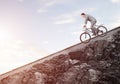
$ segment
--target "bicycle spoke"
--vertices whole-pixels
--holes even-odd
[[[81,42],[85,42],[83,43],[88,42],[89,42],[91,38],[90,34],[86,33],[82,33],[80,36],[80,37]]]

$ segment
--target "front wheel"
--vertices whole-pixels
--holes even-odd
[[[103,36],[105,36],[107,31],[107,28],[104,26],[100,26],[96,29],[98,29],[98,35]]]
[[[84,34],[83,32],[80,36],[80,41],[84,43],[88,43],[91,39],[91,37],[89,33],[84,32]]]

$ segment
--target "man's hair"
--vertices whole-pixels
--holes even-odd
[[[85,13],[81,13],[81,15],[87,15]]]

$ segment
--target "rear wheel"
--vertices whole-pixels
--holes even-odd
[[[83,32],[80,36],[80,41],[84,43],[88,43],[91,39],[91,37],[89,33],[84,32],[84,34]]]
[[[107,28],[104,26],[100,26],[96,29],[98,29],[98,35],[101,36],[105,36],[107,31]]]

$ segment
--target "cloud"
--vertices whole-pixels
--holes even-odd
[[[120,0],[111,0],[113,4],[114,3],[120,3]]]
[[[19,2],[23,2],[25,0],[18,0]]]
[[[59,19],[64,18],[74,17],[79,15],[83,12],[89,13],[93,12],[97,10],[96,8],[82,8],[80,9],[79,9],[72,11],[71,12],[60,15],[57,17],[55,17],[55,19]]]
[[[82,33],[79,31],[74,31],[76,32],[72,32],[72,35],[80,35]]]
[[[37,0],[38,2],[44,5],[49,4],[50,4],[50,6],[57,4],[61,4],[65,3],[69,1],[72,1],[70,0]]]
[[[47,3],[46,2],[45,6],[48,7],[52,6],[56,4],[56,1],[52,1]]]
[[[49,11],[47,10],[51,9],[49,8],[58,4],[69,4],[73,2],[73,0],[38,0],[39,4],[40,2],[40,8],[36,11],[39,13],[44,13]],[[88,9],[81,8],[81,11],[86,11],[84,12],[89,11],[90,12],[91,10],[91,12],[95,10],[95,8],[86,8]]]
[[[78,13],[78,11],[73,11],[75,12],[67,13],[60,15],[59,16],[54,18],[55,22],[54,20],[54,24],[60,24],[73,23],[76,21],[75,17]]]
[[[43,13],[48,12],[49,8],[57,4],[62,4],[69,1],[70,0],[38,0],[39,4],[40,2],[40,8],[36,11],[39,13]]]
[[[37,12],[39,13],[43,13],[48,12],[46,9],[42,8],[40,9],[38,9]]]
[[[113,27],[117,27],[120,26],[120,16],[118,12],[117,16],[116,14],[114,18],[113,16],[112,22],[110,26],[113,28]]]
[[[56,1],[54,0],[48,1],[50,0],[39,0],[39,2],[41,5],[39,9],[36,11],[39,13],[43,13],[48,12],[49,7],[54,6],[52,5],[56,4]]]
[[[74,23],[75,21],[75,19],[73,18],[66,18],[68,19],[59,20],[53,23],[56,24],[63,24],[70,23]]]
[[[79,16],[81,12],[93,12],[97,9],[93,8],[88,8],[84,9],[79,9],[68,13],[62,14],[57,17],[54,18],[54,24],[61,24],[72,23],[76,22],[77,17]]]
[[[46,41],[41,42],[44,44],[48,44],[50,42]]]
[[[120,26],[120,18],[116,20],[112,25],[112,27],[116,27]]]

